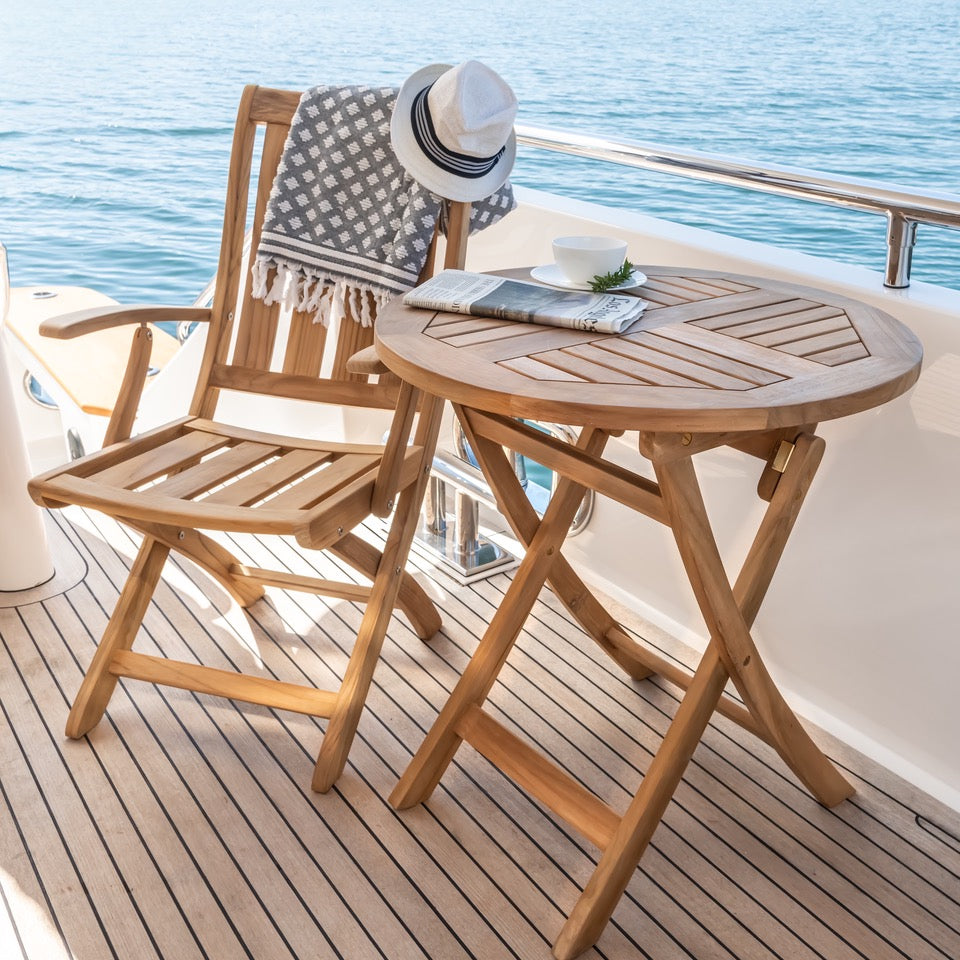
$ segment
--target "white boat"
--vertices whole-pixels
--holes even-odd
[[[889,234],[896,256],[886,274],[534,190],[518,189],[519,210],[473,240],[467,266],[477,270],[550,263],[550,239],[565,234],[614,234],[628,240],[630,260],[638,264],[701,267],[776,278],[834,291],[883,308],[909,326],[924,343],[924,373],[909,394],[861,415],[822,425],[827,454],[753,632],[777,683],[799,715],[816,726],[828,753],[851,771],[865,804],[823,818],[760,749],[749,762],[756,762],[754,785],[736,795],[747,805],[755,789],[764,825],[781,798],[792,809],[772,840],[761,828],[749,834],[741,849],[754,850],[758,876],[743,880],[737,841],[710,833],[711,817],[726,818],[725,802],[710,798],[729,789],[720,776],[706,785],[711,759],[696,771],[648,875],[642,871],[598,946],[598,956],[954,956],[960,954],[960,701],[954,689],[960,671],[960,291],[907,280],[913,226],[918,220],[960,225],[960,197],[910,195],[886,186],[852,185],[864,205],[893,210]],[[438,810],[403,820],[377,799],[397,771],[389,717],[404,711],[397,736],[418,738],[416,650],[408,638],[394,639],[401,654],[386,668],[370,709],[375,719],[344,784],[332,795],[336,808],[290,793],[291,813],[257,794],[235,828],[247,839],[240,857],[256,857],[300,894],[307,927],[331,909],[339,924],[367,928],[363,895],[342,894],[332,907],[317,902],[285,869],[316,870],[329,849],[337,865],[328,884],[337,888],[338,869],[363,888],[378,869],[396,874],[396,899],[379,887],[370,934],[326,934],[319,956],[546,956],[555,929],[536,932],[570,906],[570,876],[576,886],[584,876],[580,847],[573,863],[560,850],[574,841],[484,767],[459,766]],[[600,497],[563,551],[587,579],[626,610],[678,660],[704,649],[704,628],[668,531]],[[84,564],[97,585],[61,612],[65,623],[100,617],[114,578],[131,546],[122,533],[83,513],[45,519],[57,574],[44,585],[0,601],[0,625],[11,643],[32,644],[16,670],[26,691],[31,658],[52,658],[36,619],[63,605]],[[290,760],[303,781],[304,759],[291,744],[270,740],[274,716],[211,708],[196,698],[156,709],[130,697],[113,724],[144,737],[154,722],[177,738],[194,738],[186,749],[205,752],[220,786],[201,777],[201,808],[245,787],[234,782],[239,768],[256,781],[257,765],[275,763],[265,754],[263,744]],[[252,628],[236,610],[205,598],[203,578],[177,567],[165,596],[172,610],[157,609],[155,629],[190,630],[200,620],[206,642],[259,643],[273,620],[306,632],[317,612],[284,596],[274,600]],[[751,495],[758,466],[730,450],[705,453],[697,462],[708,508],[729,570],[737,570],[752,537],[761,510]],[[796,171],[765,172],[713,159],[525,131],[529,143],[563,141],[565,151],[631,159],[659,169],[684,168],[713,179],[737,178],[814,199],[835,191],[834,201],[856,206],[833,182]],[[414,567],[444,602],[455,619],[448,660],[437,661],[428,684],[446,686],[508,574],[463,586],[424,549],[415,551]],[[18,391],[16,401],[35,471],[66,452],[63,430],[73,430],[89,450],[103,419],[73,416],[64,424],[56,411],[40,410]],[[202,331],[191,336],[154,380],[141,407],[138,429],[169,419],[189,397],[189,382],[202,348]],[[247,953],[265,957],[303,954],[289,917],[257,935],[225,908],[225,937],[255,945]],[[275,820],[314,812],[323,823],[301,828],[313,866],[290,867],[268,838],[284,832]],[[144,790],[123,793],[122,805],[163,805],[165,761],[156,753],[157,769],[129,772]],[[695,818],[706,844],[725,848],[708,866],[685,867],[681,820]],[[476,478],[454,467],[459,453],[451,421],[442,434],[437,474],[455,489],[469,489]],[[212,954],[180,892],[158,895],[174,924],[190,928],[189,953]],[[576,633],[547,597],[539,619],[564,644]],[[616,459],[643,472],[635,434],[615,439]],[[506,550],[518,551],[492,512],[483,511],[485,534]],[[109,738],[91,736],[98,762],[111,781]],[[56,893],[32,894],[39,914],[61,915]],[[244,873],[228,844],[214,854],[225,874]],[[11,382],[18,385],[31,361],[22,349],[11,359]],[[541,886],[529,857],[562,868]],[[106,922],[89,942],[107,941],[116,955],[135,955],[113,941]],[[156,954],[173,955],[167,939],[145,920]],[[66,308],[98,295],[89,291],[57,291]],[[506,695],[523,699],[532,680],[516,674]],[[227,888],[243,899],[263,899],[247,880]],[[721,724],[709,749],[737,751]],[[582,732],[564,733],[571,755],[594,749],[581,743]],[[412,860],[379,840],[422,845]],[[866,810],[885,824],[875,835],[857,819]],[[254,734],[253,760],[242,760],[238,740]],[[152,852],[150,870],[168,877],[173,868]],[[548,673],[542,657],[527,651],[531,674]],[[859,864],[844,872],[822,844]],[[859,831],[868,838],[868,853],[841,836]],[[62,750],[68,768],[82,762],[75,745]],[[200,731],[175,717],[179,705],[201,725]],[[198,896],[220,898],[207,875]],[[33,291],[14,290],[14,315]],[[508,909],[508,886],[528,885]],[[510,916],[502,927],[486,915],[503,908]],[[601,669],[593,662],[567,664],[571,672]],[[169,820],[186,850],[188,828]],[[812,877],[818,870],[838,872],[821,886]],[[798,868],[808,884],[800,893],[791,886]],[[8,821],[33,816],[8,804]],[[576,705],[554,725],[576,724]],[[418,929],[416,916],[427,915],[435,931]],[[253,807],[269,822],[261,835]],[[191,772],[176,774],[189,793]],[[897,853],[899,866],[884,865],[883,857]],[[42,816],[57,823],[56,802]],[[74,681],[75,666],[65,667],[66,685]],[[211,720],[232,730],[222,739]],[[510,854],[515,841],[523,851],[519,862]],[[90,894],[90,902],[109,902],[103,893]],[[704,880],[692,879],[699,869],[711,874]]]

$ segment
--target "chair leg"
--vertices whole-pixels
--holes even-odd
[[[231,553],[210,537],[196,530],[123,518],[123,523],[160,542],[192,561],[220,583],[242,608],[248,608],[265,594],[264,586],[256,582],[232,575],[231,568],[240,564]]]
[[[436,634],[442,624],[442,619],[435,605],[420,585],[405,569],[401,575],[401,582],[397,599],[397,606],[409,619],[419,639],[427,640]],[[370,579],[374,580],[381,561],[381,553],[371,544],[352,534],[348,534],[329,548],[330,552]]]
[[[119,679],[109,670],[114,653],[130,649],[145,614],[169,552],[169,547],[147,536],[143,542],[91,663],[85,675],[68,717],[65,733],[68,737],[76,739],[82,737],[100,721]]]
[[[415,442],[424,449],[424,464],[415,481],[401,492],[385,546],[377,570],[356,641],[319,751],[311,787],[315,792],[327,792],[343,771],[353,741],[385,635],[403,582],[404,567],[419,519],[419,510],[424,494],[441,421],[442,400],[424,395]]]

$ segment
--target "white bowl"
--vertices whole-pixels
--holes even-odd
[[[595,277],[615,272],[621,268],[626,258],[627,244],[615,238],[595,236],[569,236],[557,238],[553,242],[553,251],[556,264],[566,279],[572,283],[583,285],[589,285]]]

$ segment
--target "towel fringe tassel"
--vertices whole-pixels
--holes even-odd
[[[332,320],[338,323],[348,315],[365,327],[371,326],[377,313],[394,296],[390,292],[349,282],[344,279],[334,279],[309,272],[300,267],[296,268],[281,260],[258,260],[252,266],[252,296],[268,305],[279,303],[284,310],[295,310],[312,316],[314,322],[329,326]],[[271,283],[271,270],[275,272]]]

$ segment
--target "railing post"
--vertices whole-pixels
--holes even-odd
[[[458,558],[463,564],[476,554],[480,547],[479,516],[479,502],[461,490],[457,490],[455,494],[455,503],[456,545]]]
[[[909,286],[913,251],[916,240],[917,222],[909,219],[898,211],[890,210],[887,214],[887,252],[884,285],[889,288],[905,288]]]
[[[447,525],[446,516],[446,486],[442,478],[432,475],[429,480],[427,489],[425,493],[422,512],[425,525],[428,532],[435,535],[441,535],[445,533]]]

